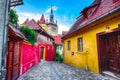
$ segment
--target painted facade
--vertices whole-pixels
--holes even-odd
[[[21,68],[20,64],[21,56],[20,58],[21,52],[22,43],[25,39],[26,40],[25,36],[17,29],[13,25],[9,24],[8,27],[9,29],[8,34],[9,32],[8,37],[8,41],[9,39],[8,44],[6,59],[6,75],[5,80],[13,80],[17,79],[20,75],[20,68]]]
[[[21,47],[20,52],[21,50],[20,57],[20,75],[24,74],[24,73],[32,67],[39,62],[40,62],[39,51],[38,46],[37,45],[33,46],[28,42],[24,41],[21,43]]]
[[[67,35],[63,36],[64,44],[64,63],[75,66],[81,68],[86,69],[93,72],[100,73],[101,73],[106,70],[119,72],[120,70],[119,66],[120,64],[119,62],[120,57],[118,56],[119,58],[115,58],[114,55],[112,57],[112,58],[108,56],[108,55],[113,54],[112,51],[111,50],[116,49],[114,50],[117,51],[120,49],[111,47],[108,53],[107,50],[106,45],[101,44],[105,41],[101,41],[103,40],[101,39],[105,37],[100,38],[100,36],[104,36],[106,34],[117,34],[118,36],[119,30],[118,24],[120,24],[120,0],[117,0],[115,3],[114,0],[95,0],[92,4],[84,9],[83,10],[81,13],[82,15],[77,18],[77,19],[71,28],[68,32]],[[114,39],[112,43],[114,43],[118,46],[120,45],[114,41]],[[119,43],[119,37],[115,38]],[[110,40],[107,37],[105,43]],[[77,43],[79,43],[78,40],[81,39],[80,45]],[[105,67],[106,63],[108,66]],[[100,53],[103,51],[105,53]],[[102,55],[105,54],[107,54],[106,55]],[[79,46],[80,48],[78,48]],[[118,54],[120,54],[119,52]],[[102,34],[104,35],[101,35]],[[81,47],[80,46],[81,44]]]
[[[38,47],[41,54],[39,56],[41,57],[39,58],[47,61],[55,61],[55,57],[54,46],[49,44],[50,45],[46,44],[38,44]]]
[[[53,60],[54,61],[55,60],[55,56],[53,44],[54,38],[53,40],[52,36],[49,35],[37,22],[33,19],[29,21],[28,19],[21,25],[25,25],[29,27],[30,28],[34,29],[36,31],[37,37],[36,41],[38,46],[39,46],[38,50],[39,50],[38,54],[40,54],[37,56],[42,56],[38,58],[41,59],[49,61],[49,60],[52,61]]]

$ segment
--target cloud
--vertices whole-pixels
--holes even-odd
[[[28,17],[29,21],[31,19],[35,19],[36,21],[40,19],[41,15],[42,14],[37,13],[33,13],[25,12],[17,12],[19,16],[19,24],[22,24]],[[61,34],[63,30],[64,31],[68,31],[70,27],[70,24],[65,23],[61,22],[61,19],[59,19],[58,22],[58,33]],[[68,17],[64,16],[64,21],[68,20],[66,18]],[[50,16],[46,14],[45,13],[45,18],[49,18],[46,16]],[[57,17],[57,16],[56,15],[56,17]]]
[[[52,6],[53,11],[56,11],[58,8],[56,6]],[[51,11],[51,7],[49,8],[44,12],[49,13]]]
[[[30,19],[35,19],[36,21],[40,19],[41,15],[42,14],[37,13],[33,13],[23,12],[18,12],[19,18],[19,24],[22,24],[27,18]]]
[[[58,34],[62,34],[62,31],[68,31],[70,27],[70,25],[64,24],[58,24]]]

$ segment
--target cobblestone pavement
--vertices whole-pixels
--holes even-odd
[[[82,69],[77,68],[67,65],[63,63],[55,62],[51,62],[43,61],[39,63],[26,72],[25,74],[18,78],[18,80],[114,80],[107,77],[104,77],[101,75],[96,74],[91,72],[86,71]]]

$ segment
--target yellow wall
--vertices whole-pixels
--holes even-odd
[[[41,27],[49,34],[50,34],[48,26],[45,24],[40,24]]]
[[[117,17],[117,18],[110,20],[107,21],[101,24],[98,24],[98,26],[95,26],[85,30],[84,32],[79,32],[78,35],[74,36],[73,37],[64,39],[64,63],[68,64],[81,68],[85,69],[85,65],[88,64],[88,67],[90,71],[94,72],[99,73],[98,55],[97,46],[97,39],[96,34],[101,32],[105,31],[106,26],[109,26],[110,27],[109,31],[113,29],[118,27],[118,24],[120,24],[120,17]],[[77,39],[79,38],[82,37],[83,39],[83,52],[78,52],[77,49],[78,49],[77,46]],[[71,49],[69,52],[67,49],[67,43],[70,39],[71,43]],[[105,19],[108,19],[108,18],[117,14],[119,14],[117,13],[115,14],[114,14],[106,18]],[[71,55],[71,52],[74,52],[74,55]],[[104,20],[104,19],[100,19],[102,20],[100,21]],[[100,22],[99,20],[98,22]],[[87,51],[89,52],[86,52]]]

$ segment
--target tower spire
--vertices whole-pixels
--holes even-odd
[[[53,14],[52,2],[51,5],[51,14]]]
[[[51,3],[51,8],[50,19],[50,23],[54,23],[54,18],[52,5]]]
[[[44,14],[42,14],[39,22],[40,24],[44,24],[45,23],[45,19]]]

